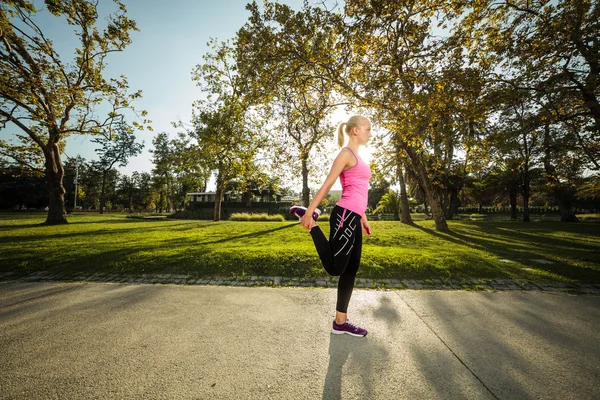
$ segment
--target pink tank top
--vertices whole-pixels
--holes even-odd
[[[353,167],[340,173],[340,180],[342,187],[342,193],[341,198],[337,203],[338,206],[345,208],[362,216],[366,210],[368,202],[368,192],[369,182],[371,175],[371,171],[368,165],[358,157],[356,153],[348,147],[346,148],[354,154],[357,160],[357,164]]]

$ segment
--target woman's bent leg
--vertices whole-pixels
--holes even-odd
[[[310,231],[311,236],[315,245],[317,252],[326,270],[329,272],[328,268],[333,262],[333,253],[329,242],[322,231],[319,226],[314,226]]]
[[[320,258],[326,271],[331,275],[335,276],[339,276],[345,271],[351,256],[357,232],[360,233],[360,215],[336,206],[331,214],[330,223],[330,238],[328,242],[321,229],[317,226],[311,229],[310,233]]]

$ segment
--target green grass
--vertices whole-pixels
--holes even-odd
[[[131,219],[122,214],[70,214],[68,226],[39,226],[46,216],[41,214],[0,213],[0,272],[27,273],[38,270],[56,272],[62,271],[75,275],[93,272],[139,274],[167,273],[197,276],[266,275],[306,277],[325,275],[309,234],[293,222],[218,222],[164,219]],[[504,278],[545,281],[600,282],[600,224],[596,222],[566,223],[554,222],[474,221],[448,221],[452,233],[440,233],[434,230],[433,221],[417,221],[415,226],[408,226],[392,221],[372,221],[373,237],[364,239],[362,264],[358,276],[368,278],[427,279]],[[537,264],[533,259],[549,260],[552,264]],[[329,223],[321,223],[323,230],[328,235]],[[510,259],[515,263],[504,263],[501,259]]]

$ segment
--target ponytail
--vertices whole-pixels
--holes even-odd
[[[338,144],[340,148],[342,148],[344,144],[345,140],[344,135],[344,126],[348,124],[346,122],[342,122],[344,123],[339,124],[337,131]]]

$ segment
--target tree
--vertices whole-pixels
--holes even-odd
[[[547,189],[556,200],[558,204],[561,215],[561,222],[577,222],[578,220],[572,208],[572,202],[574,201],[577,188],[576,189],[575,183],[580,175],[582,163],[580,157],[572,157],[569,150],[574,147],[563,140],[570,137],[558,134],[549,123],[546,123],[543,128],[542,148],[544,169]]]
[[[77,188],[77,202],[81,197],[82,193],[82,186],[75,182],[78,180],[81,181],[79,174],[80,169],[86,164],[86,160],[79,155],[75,157],[70,157],[65,160],[64,165],[65,174],[63,183],[65,188],[65,206],[69,209],[74,210],[75,202],[75,188]]]
[[[369,208],[374,209],[376,208],[382,196],[390,190],[391,183],[388,181],[386,172],[382,170],[382,167],[376,163],[371,163],[370,167],[372,172],[371,179],[369,183],[368,202]],[[378,151],[374,153],[377,155]]]
[[[600,199],[600,176],[592,176],[583,183],[578,189],[576,196],[581,199]]]
[[[379,202],[377,207],[373,211],[374,214],[386,212],[392,212],[395,221],[400,221],[400,214],[402,211],[402,202],[400,197],[396,191],[390,190],[385,194],[384,194]]]
[[[176,139],[171,140],[170,145],[171,151],[170,151],[172,174],[171,197],[175,210],[183,209],[190,200],[186,193],[198,191],[204,192],[207,186],[211,171],[207,169],[205,164],[197,152],[197,149],[192,142],[192,138],[182,131]]]
[[[155,166],[152,171],[152,186],[158,195],[156,206],[157,212],[162,212],[163,209],[170,210],[173,206],[173,202],[171,198],[171,189],[173,185],[174,163],[174,159],[173,148],[167,132],[161,132],[153,140],[154,148],[150,151],[153,155],[153,163]]]
[[[203,105],[194,117],[195,130],[190,132],[190,136],[196,139],[199,147],[199,151],[206,165],[212,170],[216,171],[216,187],[214,217],[214,221],[219,221],[221,217],[221,204],[225,190],[229,183],[235,179],[252,176],[256,169],[254,162],[257,151],[261,144],[256,141],[252,134],[252,129],[245,120],[242,109],[239,104],[232,103],[226,101],[221,104]]]
[[[258,152],[265,144],[260,135],[261,125],[256,111],[244,101],[243,80],[238,73],[232,56],[233,50],[228,43],[213,43],[214,52],[204,56],[205,63],[197,66],[193,73],[195,81],[209,93],[208,98],[195,102],[192,119],[193,129],[187,134],[197,141],[196,154],[207,170],[216,171],[216,196],[214,214],[214,221],[219,221],[221,217],[221,204],[226,187],[233,180],[240,177],[249,178],[258,170],[255,160]]]
[[[153,196],[152,185],[152,177],[150,173],[144,172],[140,173],[136,171],[133,173],[131,178],[135,186],[136,190],[133,202],[137,206],[134,208],[141,208],[142,210],[146,210],[152,208],[152,200]]]
[[[37,11],[31,1],[21,0],[0,2],[0,125],[12,124],[23,132],[21,139],[23,144],[2,143],[2,147],[10,151],[23,152],[23,146],[32,154],[37,147],[43,154],[46,179],[49,196],[49,210],[45,224],[59,224],[67,222],[63,186],[64,170],[61,159],[65,139],[72,134],[95,135],[109,128],[121,118],[125,110],[135,111],[132,101],[141,97],[141,92],[127,94],[128,84],[125,77],[107,80],[103,75],[106,64],[105,58],[111,53],[122,51],[131,41],[129,32],[137,30],[135,22],[126,16],[126,8],[120,1],[114,0],[118,10],[109,16],[106,28],[101,31],[97,25],[98,19],[97,2],[81,0],[45,0],[47,10],[56,17],[64,17],[69,25],[74,27],[80,43],[73,60],[65,63],[54,48],[51,39],[46,37],[34,20]],[[93,112],[99,105],[107,105],[110,110],[105,118],[101,118]],[[139,116],[147,115],[143,110]],[[143,119],[142,124],[150,122]]]
[[[105,205],[105,190],[107,173],[117,164],[122,167],[127,166],[129,158],[140,154],[144,146],[143,142],[141,143],[136,143],[133,128],[122,121],[116,124],[115,132],[107,132],[101,136],[91,140],[101,146],[95,150],[99,157],[98,161],[93,162],[94,167],[102,173],[102,182],[100,200],[100,214],[103,213]]]
[[[79,173],[78,188],[79,191],[78,196],[80,206],[84,209],[99,209],[101,189],[102,173],[94,168],[93,167],[92,163],[84,163],[80,165]]]
[[[236,39],[236,65],[243,79],[245,96],[249,102],[264,104],[271,111],[264,117],[277,119],[282,122],[273,129],[269,138],[269,146],[277,166],[291,166],[291,174],[300,174],[302,178],[302,204],[307,207],[310,201],[309,174],[324,171],[325,160],[318,156],[324,154],[325,142],[330,142],[336,129],[328,123],[328,115],[336,107],[343,104],[335,92],[333,82],[323,77],[322,72],[311,63],[305,61],[335,53],[333,37],[330,30],[322,30],[327,14],[322,9],[306,6],[300,11],[295,11],[283,4],[266,2],[262,13],[254,0],[246,7],[252,14],[248,22],[238,31]]]
[[[570,107],[560,103],[554,104],[561,119],[570,120],[585,117],[589,123],[587,128],[588,132],[600,133],[600,8],[596,2],[581,0],[562,0],[555,2],[505,1],[478,0],[470,3],[458,1],[452,5],[455,12],[464,16],[455,26],[456,37],[464,43],[472,58],[493,66],[497,79],[508,82],[519,90],[550,97],[559,92]]]
[[[134,206],[134,199],[136,195],[137,189],[135,185],[135,181],[130,177],[124,174],[119,181],[117,187],[118,194],[122,202],[125,209],[129,210],[129,212],[133,212]]]
[[[453,5],[456,17],[461,17],[454,30],[456,40],[462,42],[472,61],[490,66],[489,85],[505,84],[519,96],[531,98],[535,106],[527,105],[538,110],[539,136],[543,138],[543,165],[549,190],[558,201],[561,212],[561,221],[575,220],[569,205],[573,190],[568,188],[576,177],[578,168],[587,168],[600,172],[599,156],[600,144],[600,56],[600,8],[596,2],[576,0],[562,0],[554,2],[497,1],[479,0],[474,2],[457,1]],[[563,170],[558,177],[556,168],[560,165],[568,165],[572,167],[570,172]],[[558,148],[553,143],[561,143]]]
[[[528,93],[511,91],[508,87],[504,92],[500,92],[499,96],[501,108],[496,122],[490,130],[491,132],[486,142],[497,150],[498,158],[518,159],[519,186],[523,200],[523,222],[529,222],[529,201],[531,193],[531,187],[532,171],[538,161],[542,136],[540,127],[539,110],[532,101]]]
[[[394,153],[400,151],[405,153],[407,161],[417,178],[430,206],[437,231],[447,231],[448,187],[444,182],[456,160],[456,150],[460,148],[465,136],[472,134],[474,126],[485,117],[485,109],[481,103],[482,95],[481,68],[468,62],[456,42],[435,36],[431,29],[435,15],[442,19],[449,10],[445,3],[417,0],[399,3],[392,1],[369,2],[349,0],[344,7],[346,22],[342,29],[343,43],[339,48],[351,50],[345,58],[349,71],[348,75],[335,78],[346,95],[355,97],[363,107],[373,108],[376,120],[389,132],[389,144],[393,150],[389,154],[390,159],[399,159]],[[397,170],[402,171],[403,167],[398,165]],[[339,73],[330,70],[331,74]]]

